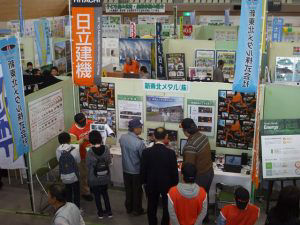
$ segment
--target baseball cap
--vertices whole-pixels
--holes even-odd
[[[192,121],[194,120],[190,118],[186,118],[182,120],[181,124],[181,128],[186,129],[196,128],[196,125],[194,121]]]
[[[242,187],[238,187],[235,191],[235,196],[236,204],[239,209],[244,210],[247,206],[249,202],[250,196],[248,190]]]
[[[143,125],[140,121],[140,120],[136,118],[131,120],[130,119],[128,127],[131,128],[139,128],[143,127]]]
[[[185,182],[190,183],[194,183],[196,178],[197,170],[195,166],[193,164],[189,163],[184,163],[182,167],[182,172],[184,179]]]

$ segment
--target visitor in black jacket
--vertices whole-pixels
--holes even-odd
[[[141,166],[141,176],[143,184],[145,184],[145,187],[148,200],[148,210],[147,212],[149,225],[157,225],[157,218],[156,216],[158,204],[160,196],[162,197],[163,213],[161,225],[169,225],[168,203],[168,199],[167,194],[170,188],[178,184],[178,172],[176,155],[174,151],[168,148],[164,145],[165,141],[168,137],[166,130],[161,127],[156,129],[154,133],[155,139],[155,143],[152,147],[147,149],[143,151],[142,155]]]
[[[267,225],[300,225],[299,216],[299,208],[300,192],[298,188],[294,186],[287,186],[281,190],[277,204],[274,208],[271,209],[267,217],[266,224]]]

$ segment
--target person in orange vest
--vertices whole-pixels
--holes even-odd
[[[242,187],[240,187],[236,189],[235,194],[235,198],[236,204],[234,205],[228,205],[224,207],[221,211],[217,221],[217,225],[254,225],[257,221],[259,217],[260,211],[258,207],[254,205],[249,203],[250,196],[248,190]]]
[[[195,182],[197,171],[196,167],[190,163],[184,163],[182,168],[182,172],[183,178],[184,183],[180,183],[176,186],[171,188],[168,194],[168,207],[171,225],[201,225],[207,213],[207,194],[204,188],[198,186]]]
[[[123,67],[123,72],[127,74],[139,74],[139,70],[140,66],[138,62],[129,57],[127,57],[125,61],[124,68]]]

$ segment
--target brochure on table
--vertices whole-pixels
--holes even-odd
[[[300,157],[299,159],[300,151],[300,135],[275,135],[271,136],[262,136],[262,155],[263,177],[264,179],[283,178],[295,178],[300,177]]]

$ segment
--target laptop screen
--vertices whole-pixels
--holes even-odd
[[[225,155],[225,164],[228,165],[241,166],[241,160],[242,162],[241,156],[237,155]]]

